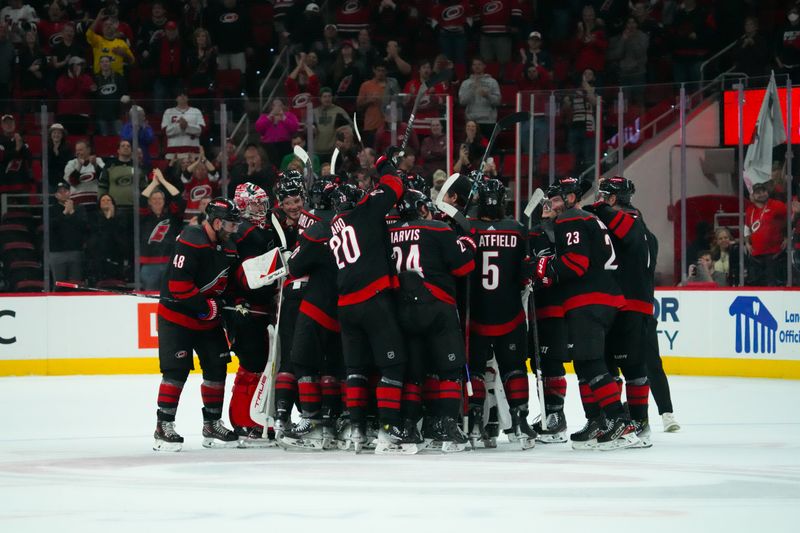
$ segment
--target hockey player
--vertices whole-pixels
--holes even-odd
[[[339,376],[342,368],[341,329],[337,318],[336,267],[328,246],[330,235],[330,221],[333,217],[332,197],[336,192],[336,185],[329,180],[319,179],[312,185],[310,193],[312,208],[311,212],[303,211],[301,217],[312,222],[298,238],[298,244],[288,261],[290,271],[295,278],[305,277],[309,280],[303,292],[295,327],[291,356],[292,368],[298,380],[299,400],[301,420],[285,432],[280,441],[282,445],[314,449],[322,449],[330,446],[335,436],[334,428],[336,419],[341,410],[341,392]]]
[[[574,449],[598,448],[611,449],[633,446],[638,442],[634,427],[624,412],[620,398],[620,391],[604,362],[606,336],[619,309],[624,306],[624,299],[610,272],[618,267],[612,241],[605,228],[593,215],[578,208],[577,203],[585,191],[584,184],[575,178],[568,177],[559,180],[560,194],[551,198],[552,209],[558,214],[554,228],[556,255],[538,258],[533,274],[537,283],[545,287],[557,284],[563,296],[563,307],[567,326],[570,357],[573,361],[588,422],[584,428],[570,436]]]
[[[215,197],[206,208],[206,219],[200,226],[187,226],[178,237],[172,260],[162,285],[158,310],[159,358],[162,380],[159,388],[154,450],[179,451],[184,440],[174,429],[174,422],[181,392],[190,372],[193,368],[193,352],[198,353],[203,375],[201,390],[203,405],[203,447],[237,447],[238,436],[221,423],[227,365],[231,360],[228,345],[220,319],[220,312],[223,305],[220,297],[226,289],[230,271],[237,259],[235,244],[229,239],[239,227],[240,212],[232,201]]]
[[[239,367],[235,378],[229,410],[230,421],[243,447],[266,447],[275,444],[264,435],[264,428],[250,418],[249,408],[261,374],[266,366],[268,353],[268,340],[267,327],[270,321],[269,313],[274,313],[275,286],[268,286],[249,291],[241,264],[245,260],[261,255],[276,247],[274,233],[267,222],[267,213],[270,200],[266,192],[258,186],[249,182],[236,186],[234,200],[244,220],[233,237],[240,259],[236,272],[237,286],[239,290],[236,310],[225,312],[226,327],[232,350],[239,358]]]
[[[338,309],[347,377],[347,405],[353,425],[351,438],[358,452],[365,439],[367,384],[367,373],[372,364],[380,370],[381,376],[376,392],[380,425],[375,453],[417,453],[416,444],[405,439],[401,418],[401,399],[406,360],[402,334],[398,325],[393,297],[389,290],[398,284],[390,262],[385,216],[403,194],[403,185],[387,155],[382,155],[375,164],[380,176],[380,185],[364,197],[353,185],[340,185],[333,202],[337,213],[331,223],[331,236],[328,242],[337,266]]]
[[[512,422],[512,433],[525,449],[535,446],[536,433],[527,422],[529,393],[526,361],[527,330],[520,295],[526,277],[523,268],[526,252],[527,231],[516,221],[505,218],[506,188],[499,180],[489,179],[480,183],[478,190],[477,219],[473,221],[473,227],[477,232],[476,272],[471,279],[470,321],[468,325],[470,334],[469,367],[474,394],[469,402],[470,438],[487,440],[483,432],[483,402],[486,397],[486,387],[482,377],[488,360],[495,355],[509,405]]]
[[[468,236],[459,237],[445,222],[433,220],[434,205],[424,194],[415,190],[407,190],[398,205],[399,221],[389,231],[395,265],[399,275],[399,319],[407,340],[409,362],[403,396],[404,420],[407,433],[416,435],[417,425],[421,417],[421,387],[426,371],[430,371],[438,377],[439,388],[435,405],[436,411],[427,415],[434,417],[432,439],[442,443],[442,452],[464,451],[468,441],[459,425],[462,407],[462,380],[465,357],[464,343],[456,307],[456,293],[455,278],[465,276],[474,269],[475,242]]]
[[[625,379],[626,397],[630,415],[639,440],[636,447],[651,447],[651,441],[648,414],[649,387],[643,351],[643,345],[647,318],[653,315],[654,280],[650,272],[650,249],[648,245],[648,232],[641,219],[626,210],[635,189],[632,182],[622,177],[616,176],[600,182],[597,201],[586,209],[597,217],[608,228],[617,256],[618,268],[610,272],[625,296],[625,305],[617,314],[607,338],[606,347],[606,362],[611,372],[616,374],[619,367]]]

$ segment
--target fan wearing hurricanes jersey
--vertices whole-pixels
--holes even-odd
[[[417,190],[407,190],[398,205],[399,220],[389,230],[393,256],[400,283],[398,310],[400,324],[406,337],[409,359],[403,394],[404,423],[407,434],[413,434],[419,444],[417,426],[422,414],[422,381],[426,374],[436,375],[439,386],[432,411],[425,414],[431,418],[432,440],[442,442],[442,451],[463,451],[469,441],[459,427],[463,402],[462,395],[463,368],[466,362],[464,344],[456,304],[456,278],[466,276],[474,269],[473,255],[476,243],[468,236],[459,237],[445,222],[433,220],[434,207],[430,199]]]
[[[224,313],[227,333],[231,343],[231,348],[239,360],[239,366],[234,382],[229,410],[229,417],[243,447],[265,447],[273,444],[263,433],[263,428],[250,417],[250,405],[261,374],[266,366],[269,348],[267,330],[270,320],[268,313],[274,313],[275,286],[267,286],[253,290],[249,289],[242,266],[243,261],[261,255],[276,247],[273,230],[267,223],[267,211],[270,203],[268,194],[258,186],[250,182],[237,185],[234,195],[234,202],[240,211],[243,220],[233,238],[236,245],[240,260],[235,271],[236,275],[237,303],[235,310],[229,310]]]
[[[201,387],[204,447],[238,447],[238,436],[221,423],[227,365],[231,360],[228,344],[220,317],[222,305],[221,296],[227,287],[229,274],[237,259],[235,244],[229,239],[239,227],[240,212],[232,201],[215,197],[206,208],[206,219],[198,226],[187,226],[178,237],[173,257],[162,285],[158,310],[159,361],[162,378],[158,394],[157,423],[154,450],[180,451],[184,439],[173,428],[181,392],[190,372],[193,368],[193,352],[198,354],[203,376]]]
[[[469,402],[470,434],[476,438],[482,435],[483,403],[486,396],[485,384],[481,377],[492,354],[496,358],[510,409],[513,435],[519,438],[524,450],[534,446],[536,433],[527,422],[529,393],[526,363],[527,355],[527,330],[520,295],[525,279],[524,262],[526,255],[527,232],[517,221],[505,218],[504,207],[506,196],[505,186],[497,179],[488,179],[479,184],[478,193],[477,219],[472,221],[477,247],[475,258],[476,271],[471,280],[471,291],[469,333],[469,368],[474,393]]]
[[[375,452],[380,453],[416,453],[417,445],[406,438],[401,422],[401,400],[406,361],[403,337],[397,322],[395,304],[391,289],[397,285],[396,275],[390,261],[385,216],[403,194],[403,185],[387,155],[382,155],[375,164],[381,178],[378,187],[365,195],[352,185],[341,185],[333,199],[337,214],[331,222],[331,237],[328,242],[337,266],[338,310],[342,333],[342,343],[347,376],[347,405],[352,423],[351,439],[357,452],[365,440],[368,373],[371,366],[377,367],[382,375],[376,389],[380,427]]]
[[[624,411],[620,399],[620,391],[604,362],[606,338],[618,310],[623,307],[625,300],[611,274],[618,267],[612,241],[605,227],[595,216],[577,207],[577,202],[591,185],[569,177],[558,180],[559,193],[550,199],[553,210],[558,214],[554,225],[555,255],[538,258],[533,273],[537,284],[546,287],[553,285],[561,291],[568,334],[568,348],[579,382],[581,398],[587,418],[586,427],[570,436],[574,449],[598,448],[611,449],[634,446],[638,441],[634,428]]]

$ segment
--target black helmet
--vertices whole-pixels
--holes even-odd
[[[206,218],[210,223],[217,219],[233,222],[240,222],[240,210],[234,203],[232,200],[221,197],[216,197],[210,201],[205,210]]]
[[[506,199],[506,188],[500,180],[496,179],[487,179],[479,184],[478,189],[478,208],[479,216],[493,218],[502,218],[504,215],[504,210]]]
[[[296,171],[289,171],[289,172],[282,174],[277,189],[277,196],[281,201],[288,197],[297,196],[305,197],[305,182],[302,176]]]
[[[331,194],[332,203],[335,210],[338,213],[345,211],[352,210],[364,196],[364,191],[352,184],[342,184]]]
[[[604,195],[609,196],[613,194],[617,196],[617,201],[623,205],[629,205],[631,196],[635,193],[635,187],[632,181],[621,176],[615,176],[602,181],[599,186],[599,192]]]
[[[545,191],[545,197],[550,199],[556,196],[561,196],[561,189],[558,183],[554,183],[548,187]]]
[[[417,174],[411,173],[407,173],[400,171],[398,173],[403,183],[406,190],[412,189],[421,192],[427,196],[430,194],[430,188],[423,177]]]
[[[560,190],[560,193],[565,202],[567,202],[567,195],[573,192],[576,196],[576,203],[581,200],[584,194],[590,190],[592,186],[590,181],[572,177],[565,177],[558,180],[558,186]]]
[[[430,198],[422,192],[414,189],[407,189],[397,204],[397,209],[401,220],[407,221],[420,218],[419,208],[424,205],[431,213],[436,213],[436,208]]]
[[[308,191],[310,207],[314,209],[325,210],[329,210],[333,208],[332,194],[336,191],[337,185],[334,181],[335,176],[328,175],[317,178],[312,184]]]

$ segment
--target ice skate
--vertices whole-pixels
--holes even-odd
[[[328,450],[332,450],[337,449],[337,431],[336,429],[338,420],[337,418],[330,408],[323,406],[322,415],[322,433],[323,449]]]
[[[666,412],[662,414],[663,431],[669,433],[680,431],[681,427],[677,421],[673,413],[670,412]]]
[[[285,449],[295,448],[309,450],[319,451],[323,450],[323,428],[320,421],[310,418],[301,418],[300,421],[284,431],[282,435],[278,438],[278,442],[281,447]]]
[[[405,437],[407,441],[412,442],[418,445],[425,443],[423,439],[418,427],[418,422],[410,419],[405,419],[403,426]]]
[[[346,451],[351,448],[352,444],[351,438],[352,426],[348,414],[344,414],[337,419],[335,424],[336,446],[339,450]]]
[[[535,447],[537,433],[529,424],[527,420],[528,411],[520,407],[515,407],[510,410],[512,421],[512,431],[522,450],[531,449]]]
[[[239,438],[236,433],[224,426],[221,420],[208,420],[204,421],[202,432],[203,437],[202,446],[206,448],[234,448],[239,446]]]
[[[567,442],[567,423],[563,411],[559,410],[548,414],[545,419],[545,427],[543,428],[541,423],[541,419],[534,424],[533,428],[538,434],[535,441],[544,444],[559,443],[563,443]]]
[[[639,442],[639,443],[632,447],[639,448],[648,448],[652,447],[651,432],[648,419],[643,419],[639,420],[632,420]]]
[[[263,435],[263,428],[258,426],[252,427],[246,427],[234,426],[234,431],[239,439],[239,448],[267,448],[276,446],[275,440],[271,440]]]
[[[358,422],[352,424],[349,439],[356,454],[360,454],[365,447],[367,440],[366,422]]]
[[[386,424],[379,429],[375,450],[375,454],[394,455],[409,455],[418,453],[418,448],[416,444],[407,440],[401,427],[393,425]]]
[[[450,417],[441,417],[436,422],[435,427],[437,434],[435,439],[441,442],[441,452],[448,453],[460,452],[465,450],[469,441],[456,420]]]
[[[155,441],[153,447],[153,451],[162,451],[177,452],[181,451],[184,438],[177,433],[174,428],[174,422],[158,420],[156,429],[154,433],[154,437]]]
[[[468,414],[468,437],[470,445],[473,450],[477,448],[478,441],[482,441],[483,427],[483,409],[479,406],[470,407]]]
[[[583,428],[577,432],[570,435],[570,439],[572,443],[572,449],[579,450],[593,449],[597,447],[597,438],[603,429],[605,429],[606,421],[602,414],[587,420]]]
[[[373,450],[376,448],[378,436],[379,429],[379,425],[378,420],[374,417],[367,417],[366,436],[366,441],[364,444],[364,448],[368,450]]]
[[[290,428],[290,416],[292,405],[285,405],[286,402],[280,401],[276,405],[276,412],[273,425],[276,436],[276,440],[288,429]]]
[[[604,451],[609,451],[613,450],[633,447],[637,446],[640,442],[636,434],[636,429],[629,419],[623,416],[607,420],[607,426],[597,437],[597,449]]]
[[[417,447],[422,450],[428,450],[437,451],[441,449],[441,441],[436,439],[437,435],[436,426],[438,419],[438,417],[430,415],[426,415],[423,420],[422,433],[423,443]]]

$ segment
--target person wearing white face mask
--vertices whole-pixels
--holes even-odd
[[[788,11],[787,17],[788,22],[784,27],[779,35],[780,40],[776,48],[775,60],[780,70],[780,74],[789,74],[794,82],[800,80],[800,44],[800,8],[793,6]]]

